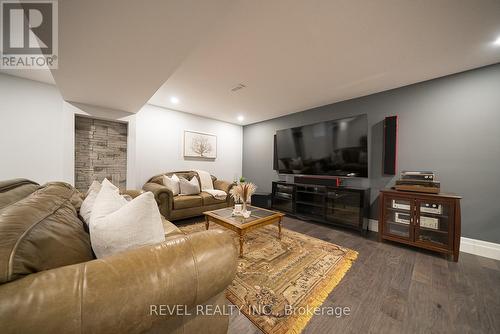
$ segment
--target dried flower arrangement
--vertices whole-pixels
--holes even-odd
[[[250,198],[255,192],[257,188],[258,187],[254,184],[250,182],[244,182],[234,185],[230,191],[230,194],[233,198],[236,203],[242,202],[243,206],[243,211],[247,210],[246,209],[246,204],[250,199]]]

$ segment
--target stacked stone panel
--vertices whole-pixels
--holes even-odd
[[[87,191],[91,183],[95,180],[102,181],[105,177],[121,189],[125,189],[126,185],[127,159],[127,124],[123,123],[76,116],[75,119],[75,187],[79,190],[83,192]]]

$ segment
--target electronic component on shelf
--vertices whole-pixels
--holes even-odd
[[[433,203],[424,203],[426,204],[421,204],[420,208],[420,212],[422,212],[434,214],[442,214],[442,206],[441,204]]]
[[[433,172],[427,171],[402,171],[400,180],[396,180],[395,184],[394,189],[401,191],[418,192],[437,194],[440,193],[440,182],[435,180],[435,176]]]
[[[405,179],[397,180],[395,185],[395,189],[403,191],[423,192],[428,193],[436,193],[436,194],[440,192],[440,182],[436,181],[427,181],[419,180]]]
[[[436,178],[434,172],[428,171],[402,171],[401,174],[401,179],[421,180],[426,181],[432,181]]]
[[[399,191],[418,192],[435,194],[439,194],[440,190],[439,185],[435,186],[431,186],[413,185],[405,185],[395,184],[397,185],[393,188]]]
[[[395,214],[395,222],[405,224],[410,224],[411,220],[411,216],[409,213],[405,213],[397,212]]]
[[[438,181],[418,180],[408,179],[403,179],[399,180],[396,180],[396,185],[415,185],[431,187],[440,188],[440,182]]]
[[[396,209],[407,210],[409,211],[410,209],[410,204],[406,201],[392,200],[392,208]]]
[[[439,228],[439,219],[437,218],[424,216],[420,216],[420,224],[419,222],[420,227],[421,227],[438,230]]]

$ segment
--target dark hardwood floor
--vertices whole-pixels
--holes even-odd
[[[314,316],[302,333],[492,333],[500,333],[500,261],[462,253],[458,263],[451,262],[439,255],[392,243],[379,243],[376,239],[376,233],[372,233],[366,238],[348,230],[302,221],[287,217],[283,227],[359,251],[359,255],[357,260],[341,282],[329,296],[323,305],[349,307],[352,314],[339,318],[332,316]],[[262,333],[243,314],[231,316],[228,334],[254,333]]]

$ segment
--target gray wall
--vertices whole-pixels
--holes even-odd
[[[371,187],[372,191],[372,205],[371,216],[376,219],[378,190],[393,185],[396,177],[382,176],[382,123],[385,116],[399,115],[398,162],[398,173],[402,170],[434,170],[441,185],[441,191],[462,195],[462,236],[500,244],[500,63],[490,66],[359,98],[320,107],[243,127],[243,176],[257,184],[259,191],[270,191],[272,181],[279,178],[273,167],[273,136],[277,130],[332,119],[341,118],[364,113],[368,115],[369,133],[368,139],[370,162],[369,178],[348,180],[350,185]]]

